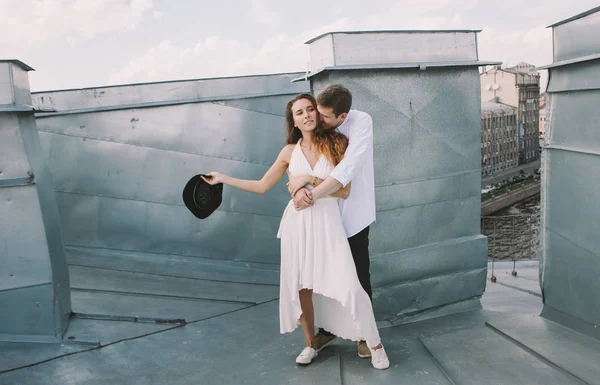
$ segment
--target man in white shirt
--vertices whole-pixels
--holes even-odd
[[[351,195],[340,203],[342,220],[351,249],[359,280],[363,288],[372,300],[372,293],[370,281],[369,237],[369,225],[375,221],[376,214],[374,184],[373,139],[373,127],[371,117],[366,113],[351,109],[352,96],[349,90],[340,84],[330,86],[317,96],[318,108],[323,126],[327,129],[336,129],[350,139],[343,159],[325,180],[313,179],[313,190],[301,189],[294,196],[294,202],[297,210],[301,210],[310,206],[318,198],[330,195],[352,182]],[[321,328],[315,337],[318,351],[333,342],[337,337]],[[358,341],[358,355],[362,358],[370,357],[371,353],[365,341]]]

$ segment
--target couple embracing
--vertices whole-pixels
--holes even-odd
[[[361,358],[371,357],[373,368],[386,369],[390,364],[380,338],[371,304],[372,297],[369,268],[369,227],[375,220],[375,209],[372,119],[367,113],[351,110],[352,98],[350,91],[341,85],[332,85],[320,93],[316,100],[311,94],[300,94],[290,101],[285,110],[287,141],[274,163],[260,180],[244,180],[213,172],[202,178],[211,185],[223,183],[248,192],[263,194],[273,187],[287,171],[289,177],[288,188],[292,198],[284,211],[277,236],[281,239],[280,316],[280,333],[292,332],[300,323],[307,345],[295,360],[299,364],[310,364],[317,356],[319,351],[333,342],[337,336],[357,342],[358,354]],[[315,336],[315,325],[321,327]]]

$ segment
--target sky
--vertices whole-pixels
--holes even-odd
[[[366,30],[449,29],[481,29],[478,39],[479,60],[501,61],[508,67],[523,61],[536,65],[552,63],[551,30],[547,26],[597,6],[597,0],[498,1],[456,0],[306,0],[298,1],[256,0],[0,0],[0,58],[21,60],[37,71],[29,73],[32,91],[80,88],[119,84],[257,74],[306,71],[309,58],[307,40],[324,32]]]

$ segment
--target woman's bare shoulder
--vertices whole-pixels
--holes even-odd
[[[281,151],[279,155],[279,157],[287,161],[289,161],[291,158],[292,153],[296,145],[294,144],[287,144]]]

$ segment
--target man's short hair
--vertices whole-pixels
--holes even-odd
[[[352,94],[347,88],[340,84],[336,84],[328,87],[317,96],[317,103],[322,106],[328,108],[332,108],[336,118],[343,113],[348,113],[352,105]]]

